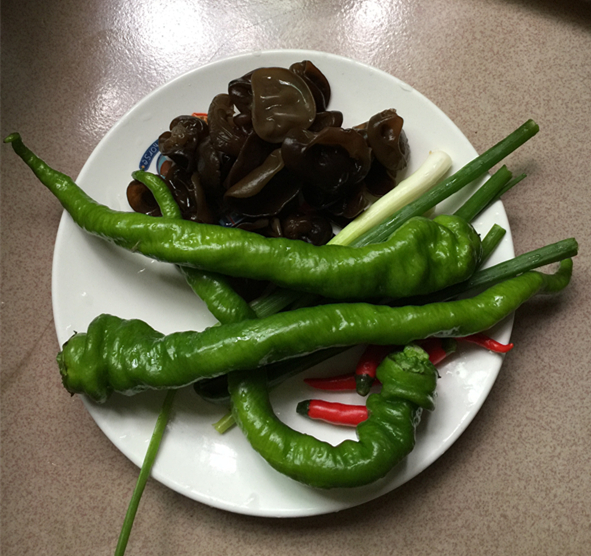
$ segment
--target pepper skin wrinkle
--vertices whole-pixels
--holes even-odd
[[[120,246],[158,260],[229,275],[268,281],[289,289],[320,295],[337,300],[373,300],[385,297],[393,299],[430,293],[465,280],[471,276],[478,265],[481,254],[480,238],[469,223],[455,216],[441,216],[432,221],[422,217],[413,217],[394,232],[386,242],[357,248],[336,245],[314,246],[302,241],[265,237],[246,231],[176,219],[152,217],[137,213],[117,212],[95,202],[67,176],[50,168],[23,144],[18,134],[13,134],[5,140],[11,143],[15,151],[31,168],[40,180],[58,199],[79,226],[90,233],[111,241]]]
[[[125,320],[109,315],[100,315],[90,324],[86,333],[75,334],[63,347],[58,360],[64,386],[70,393],[84,393],[98,402],[103,402],[115,391],[130,395],[148,389],[166,389],[183,387],[202,379],[242,370],[248,370],[331,347],[357,345],[361,343],[384,345],[403,345],[433,336],[466,336],[487,330],[509,315],[536,293],[559,291],[569,283],[572,272],[572,259],[561,261],[560,269],[552,275],[531,271],[496,285],[472,298],[421,306],[390,307],[360,303],[329,304],[281,313],[268,317],[212,327],[200,332],[178,332],[165,336],[140,320]]]
[[[356,427],[358,441],[346,440],[335,446],[309,435],[295,431],[280,421],[274,413],[269,400],[264,372],[252,374],[235,373],[228,378],[235,419],[252,446],[273,468],[297,481],[318,488],[347,488],[367,485],[383,477],[413,450],[415,443],[415,431],[424,409],[433,410],[438,373],[423,350],[412,345],[386,358],[378,368],[377,375],[383,386],[382,392],[369,395],[367,402],[368,418]]]

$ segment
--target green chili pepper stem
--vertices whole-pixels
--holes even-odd
[[[489,178],[454,214],[468,222],[472,222],[489,204],[511,179],[512,173],[508,170],[506,166],[503,166]]]
[[[225,434],[229,430],[233,428],[236,424],[234,416],[231,407],[230,408],[222,418],[221,418],[213,424],[214,429],[220,434]],[[228,401],[229,399],[229,393],[228,395]]]
[[[155,426],[140,472],[139,476],[130,501],[120,534],[115,552],[115,556],[122,556],[125,552],[133,524],[139,505],[144,490],[149,477],[163,436],[168,422],[176,391],[170,389],[167,393],[158,417]]]
[[[490,257],[500,242],[506,234],[506,230],[497,224],[494,224],[489,231],[485,236],[482,241],[482,249],[481,266]]]
[[[539,127],[533,120],[529,120],[501,141],[481,155],[477,157],[415,201],[410,203],[381,224],[375,227],[355,241],[352,245],[361,246],[384,241],[403,223],[413,216],[423,214],[487,172],[494,166],[514,151],[532,137],[539,131]]]
[[[253,369],[330,347],[351,346],[366,343],[386,345],[404,345],[433,335],[459,337],[487,330],[509,315],[538,291],[554,292],[568,285],[572,271],[572,259],[562,260],[559,271],[552,275],[531,271],[496,285],[472,298],[421,306],[392,307],[362,303],[344,303],[306,308],[257,319],[209,328],[201,332],[179,332],[166,336],[157,332],[146,323],[136,320],[127,321],[110,315],[100,315],[90,324],[86,333],[75,334],[64,346],[58,360],[64,386],[72,393],[82,393],[99,402],[105,401],[113,391],[132,394],[148,389],[181,388],[204,378],[239,370]]]

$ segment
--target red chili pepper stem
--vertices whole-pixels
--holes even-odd
[[[375,382],[375,378],[368,375],[356,375],[355,378],[356,382],[356,386],[355,388],[358,394],[362,396],[367,396]]]
[[[369,345],[362,355],[357,365],[355,372],[356,387],[357,393],[363,396],[368,395],[375,380],[376,372],[377,368],[387,355],[395,349],[394,346]]]
[[[479,333],[457,339],[460,341],[463,341],[468,343],[472,343],[489,350],[498,353],[506,353],[514,347],[514,343],[507,344],[503,344],[489,337],[482,333]]]
[[[335,402],[330,402],[322,400],[313,399],[299,402],[296,408],[297,412],[310,418],[316,420],[321,420],[333,424],[348,426],[356,426],[368,418],[368,411],[365,405],[352,405]]]

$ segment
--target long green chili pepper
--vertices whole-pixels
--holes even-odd
[[[355,345],[362,343],[406,345],[415,340],[435,335],[459,337],[486,330],[510,314],[533,295],[541,291],[554,292],[566,287],[572,273],[572,259],[561,261],[560,269],[552,275],[531,271],[492,287],[473,298],[421,306],[388,307],[361,303],[347,303],[318,306],[278,314],[265,318],[212,327],[201,332],[179,332],[165,336],[140,320],[125,320],[109,315],[100,315],[90,324],[86,333],[76,333],[63,347],[57,358],[64,386],[72,393],[84,393],[96,401],[105,401],[113,391],[131,394],[148,389],[162,389],[183,387],[203,378],[217,376],[231,371],[252,369],[329,347]]]
[[[434,395],[438,376],[426,353],[416,346],[407,346],[403,351],[387,357],[377,370],[377,375],[383,386],[380,393],[370,395],[367,401],[369,418],[357,426],[358,441],[347,440],[336,446],[295,431],[281,422],[274,414],[268,397],[265,373],[235,373],[228,377],[235,419],[254,449],[260,453],[270,465],[282,473],[298,481],[319,488],[355,487],[369,484],[383,477],[413,450],[415,442],[415,430],[424,409],[434,409]]]
[[[16,132],[5,139],[31,168],[43,184],[55,195],[77,224],[90,233],[111,241],[120,246],[156,259],[224,274],[271,281],[288,288],[313,293],[334,299],[356,299],[397,298],[432,292],[466,279],[474,272],[481,254],[480,238],[469,224],[460,218],[443,215],[434,220],[418,217],[409,220],[384,243],[360,248],[353,248],[334,245],[317,246],[282,238],[266,238],[251,232],[169,218],[156,218],[137,213],[117,212],[95,202],[68,177],[52,169],[29,150]]]

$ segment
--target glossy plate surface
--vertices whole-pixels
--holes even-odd
[[[371,486],[352,490],[316,491],[274,472],[253,450],[237,428],[221,436],[211,426],[226,410],[201,401],[189,387],[176,396],[172,417],[153,471],[154,477],[168,487],[202,503],[237,513],[262,516],[291,517],[327,513],[351,507],[386,494],[417,475],[444,453],[467,427],[487,397],[502,364],[502,356],[465,346],[440,368],[437,409],[422,419],[414,452],[385,478]],[[333,92],[330,108],[343,111],[346,127],[361,123],[379,111],[394,107],[403,118],[411,149],[411,159],[407,174],[417,169],[431,150],[445,150],[453,159],[453,172],[478,154],[467,139],[444,113],[411,87],[392,76],[356,62],[330,54],[305,51],[270,51],[238,56],[201,67],[161,87],[137,104],[101,141],[81,171],[77,183],[95,199],[115,209],[128,211],[125,189],[149,147],[177,115],[206,111],[214,95],[225,91],[229,81],[259,66],[287,66],[309,58],[328,76]],[[64,213],[57,236],[53,272],[53,304],[58,339],[62,345],[75,331],[83,331],[99,313],[112,313],[124,318],[140,318],[164,333],[187,329],[199,330],[216,323],[201,301],[195,297],[174,268],[123,250],[84,233]],[[85,401],[90,414],[116,447],[137,465],[141,465],[164,394],[148,393],[131,398],[116,395],[104,406]],[[355,394],[327,394],[311,391],[297,376],[273,392],[272,397],[278,416],[291,426],[337,444],[343,438],[354,438],[354,431],[307,420],[294,412],[298,401],[316,396],[348,403],[361,403]],[[359,347],[306,373],[310,375],[332,374],[353,370]],[[495,222],[510,231],[503,205],[498,202],[476,220],[475,228],[484,235]],[[513,243],[509,232],[491,259],[490,265],[513,256]],[[494,337],[505,342],[509,340],[513,320],[508,319],[493,330]],[[447,202],[446,211],[456,205],[467,192],[460,192],[461,196]]]

